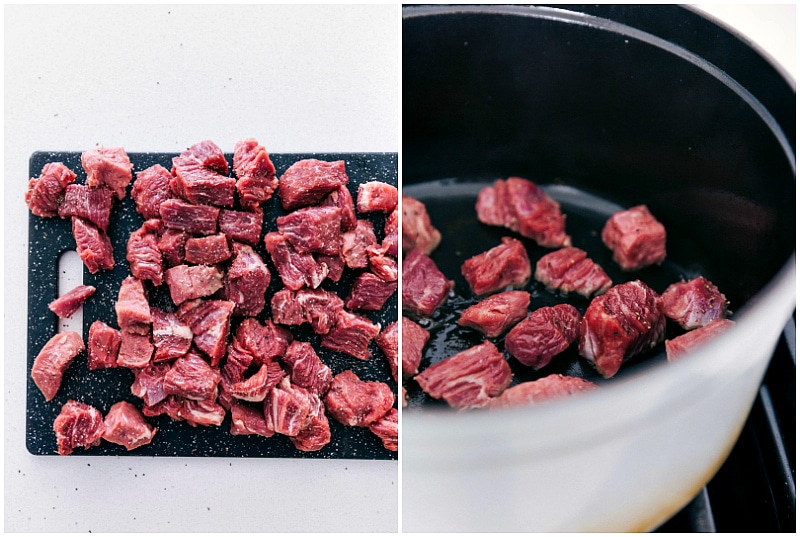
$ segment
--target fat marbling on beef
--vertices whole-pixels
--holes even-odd
[[[224,286],[226,298],[235,304],[233,315],[256,317],[264,308],[266,304],[266,292],[271,280],[270,272],[260,255],[251,246],[241,243],[233,243],[233,259],[224,277]]]
[[[516,323],[525,318],[531,297],[527,291],[507,291],[492,295],[469,307],[463,312],[458,320],[459,325],[477,330],[487,337],[493,338],[499,336]]]
[[[321,338],[321,347],[335,351],[345,353],[360,360],[368,360],[371,356],[368,345],[379,333],[381,328],[379,324],[374,324],[366,317],[343,310],[338,310],[336,320],[331,330]]]
[[[379,212],[390,213],[397,207],[398,197],[398,192],[396,187],[380,181],[370,181],[359,185],[356,202],[358,211],[362,213],[373,212]]]
[[[30,179],[25,196],[25,201],[33,215],[41,217],[53,217],[58,216],[59,205],[64,196],[66,188],[75,181],[77,175],[59,161],[45,164],[39,177]]]
[[[172,175],[169,170],[158,164],[157,164],[136,173],[136,178],[133,183],[131,195],[135,202],[136,211],[140,214],[147,220],[161,217],[159,209],[162,202],[174,198],[170,185]]]
[[[388,254],[384,246],[373,245],[367,249],[370,271],[381,279],[386,282],[395,282],[398,280],[399,272],[398,262],[394,257]]]
[[[349,179],[345,170],[345,161],[326,162],[316,159],[305,159],[293,163],[280,178],[278,192],[283,209],[287,211],[319,203],[332,191],[348,183]]]
[[[545,285],[549,290],[564,293],[574,292],[588,298],[592,296],[601,294],[611,287],[612,281],[602,268],[588,257],[586,252],[576,247],[565,247],[544,255],[536,264],[534,278]]]
[[[180,320],[174,312],[166,312],[151,305],[152,333],[152,338],[155,349],[154,362],[170,361],[187,353],[191,346],[193,335],[189,326]]]
[[[193,204],[229,207],[233,206],[236,183],[235,179],[226,175],[228,171],[228,164],[220,148],[212,141],[206,140],[192,146],[173,159],[173,176],[170,185],[173,192]]]
[[[273,232],[265,234],[264,243],[266,248],[282,282],[286,288],[297,291],[305,286],[315,289],[319,287],[328,274],[327,265],[319,263],[311,253],[299,253],[285,236],[277,232]]]
[[[340,251],[341,231],[341,209],[334,207],[311,206],[298,209],[276,219],[277,229],[292,245],[299,253],[319,253],[327,255],[338,255]]]
[[[732,320],[719,318],[713,320],[699,328],[697,328],[671,339],[665,341],[667,360],[671,362],[683,357],[691,351],[701,346],[719,335],[735,324]]]
[[[292,437],[300,433],[308,424],[309,416],[312,411],[312,394],[302,387],[291,384],[289,377],[284,377],[269,393],[264,403],[264,413],[266,417],[267,426],[277,433]]]
[[[144,417],[134,405],[126,401],[120,401],[111,406],[104,420],[104,430],[102,438],[107,441],[123,446],[129,451],[151,442],[156,432],[155,428],[145,421]]]
[[[238,326],[231,345],[237,352],[246,354],[257,363],[263,364],[283,356],[292,340],[291,332],[267,319],[263,324],[254,318],[245,318]],[[231,362],[231,357],[229,352],[228,362]]]
[[[343,233],[341,239],[341,255],[346,266],[353,269],[366,268],[369,263],[369,249],[377,244],[377,240],[374,232],[372,223],[366,220],[358,219],[354,229]]]
[[[244,403],[234,402],[231,406],[230,410],[231,414],[231,424],[230,433],[233,435],[248,435],[253,434],[263,436],[268,438],[273,436],[275,432],[267,426],[266,419],[262,408],[255,408]]]
[[[378,276],[370,272],[363,272],[357,277],[352,286],[345,302],[345,307],[354,310],[380,311],[390,297],[394,294],[397,289],[398,285],[396,281],[385,281]]]
[[[326,207],[335,207],[340,209],[341,231],[344,232],[354,229],[357,221],[357,217],[352,196],[347,186],[343,185],[332,190],[320,203],[319,206]]]
[[[672,284],[661,295],[661,309],[667,317],[675,321],[686,330],[692,330],[702,327],[715,320],[724,318],[728,312],[728,303],[727,299],[712,282],[703,277],[698,277],[689,281],[685,281]]]
[[[369,425],[370,431],[381,439],[384,447],[391,451],[398,451],[398,447],[399,433],[398,429],[399,415],[396,408],[391,408],[385,416],[374,422]]]
[[[84,350],[85,346],[81,337],[78,333],[71,331],[66,331],[57,334],[50,338],[40,351],[34,361],[31,372],[31,377],[44,396],[47,402],[54,398],[60,387],[64,373],[77,355]]]
[[[254,402],[263,402],[267,395],[286,375],[278,362],[267,362],[262,364],[254,374],[246,378],[233,382],[230,388],[230,392],[233,397],[240,400]]]
[[[121,200],[125,197],[127,187],[133,179],[132,171],[133,166],[123,147],[109,148],[101,147],[83,152],[81,156],[81,162],[87,177],[86,182],[87,186],[96,187],[105,186],[112,190],[117,198]]]
[[[424,348],[430,337],[430,333],[420,325],[404,316],[402,318],[402,348],[401,371],[404,380],[418,374]]]
[[[333,377],[331,370],[319,357],[310,343],[297,341],[293,341],[288,347],[281,361],[289,367],[291,383],[321,397],[327,392]]]
[[[74,216],[82,218],[92,223],[105,233],[107,231],[113,204],[113,193],[105,187],[93,187],[77,184],[71,184],[66,187],[63,199],[58,208],[58,213],[61,218],[68,218]]]
[[[319,289],[310,289],[304,288],[296,291],[289,289],[282,289],[273,294],[271,301],[272,317],[275,323],[291,326],[301,325],[305,323],[310,323],[314,332],[318,334],[328,334],[337,321],[338,314],[344,307],[344,303],[335,292]]]
[[[157,287],[163,283],[163,255],[158,246],[159,240],[159,234],[163,232],[163,226],[160,219],[152,219],[144,222],[142,226],[131,234],[128,240],[126,258],[129,263],[131,274],[140,280],[149,280]]]
[[[352,370],[346,370],[334,376],[330,387],[324,398],[325,408],[337,421],[347,426],[367,427],[382,418],[393,407],[395,396],[390,387],[385,383],[373,381],[362,381]]]
[[[51,302],[47,307],[60,318],[70,318],[83,304],[83,303],[95,293],[96,287],[85,285],[79,285],[69,291]]]
[[[115,262],[113,254],[113,246],[107,234],[90,222],[78,217],[72,217],[72,230],[76,243],[76,250],[79,256],[90,273],[95,274],[102,270],[109,270],[114,268]]]
[[[661,264],[666,257],[666,231],[664,227],[651,213],[646,205],[640,205],[613,214],[604,225],[601,236],[603,243],[613,251],[613,258],[623,270],[634,271],[650,265]]]
[[[116,367],[117,358],[121,342],[121,332],[109,326],[100,320],[95,320],[90,327],[87,343],[88,355],[88,367],[89,371]]]
[[[576,308],[568,304],[558,304],[551,307],[547,306],[537,309],[511,329],[505,337],[505,347],[509,354],[522,363],[535,369],[540,369],[549,364],[553,357],[567,349],[578,337],[581,314]]]
[[[482,296],[502,290],[508,287],[520,288],[525,286],[530,279],[531,271],[530,262],[525,247],[521,241],[508,237],[503,237],[501,244],[489,250],[476,255],[464,261],[462,265],[461,272],[475,295]]]
[[[210,296],[223,287],[223,272],[219,267],[203,265],[193,266],[182,264],[168,269],[165,273],[167,283],[172,301],[177,305],[180,305],[188,300]]]
[[[418,200],[407,195],[403,195],[401,200],[403,217],[402,226],[402,249],[404,252],[412,250],[416,248],[428,256],[441,243],[441,233],[432,224],[425,205]],[[395,229],[396,227],[396,217],[395,219]]]
[[[381,246],[385,253],[394,257],[398,257],[398,226],[399,218],[398,209],[396,208],[388,216],[384,224],[384,237],[382,241]]]
[[[305,427],[299,431],[297,435],[290,437],[290,440],[296,449],[307,452],[318,451],[327,445],[331,440],[331,434],[329,422],[325,412],[325,406],[321,399],[314,393],[309,393],[310,407]]]
[[[256,139],[249,138],[237,142],[234,147],[233,164],[234,171],[237,177],[236,186],[240,203],[245,210],[255,210],[263,203],[269,200],[278,186],[278,180],[275,167],[270,158],[264,146],[260,145]]]
[[[550,400],[593,390],[599,387],[595,383],[581,378],[556,374],[552,374],[533,381],[523,382],[507,389],[499,396],[488,401],[486,406],[490,408],[509,407],[526,405],[545,402]]]
[[[69,400],[63,406],[53,425],[57,441],[58,453],[65,456],[70,454],[77,448],[82,447],[86,449],[100,444],[104,430],[103,416],[99,410],[87,404],[73,400]]]
[[[419,249],[413,249],[402,262],[402,310],[418,317],[430,317],[447,299],[455,283],[450,280],[439,270],[434,261]]]
[[[201,299],[195,299],[184,303],[177,309],[177,315],[179,319],[190,327],[194,336],[193,341],[194,345],[211,358],[211,366],[217,366],[225,354],[230,328],[230,319],[235,306],[233,302],[225,300]]]
[[[163,384],[164,392],[169,395],[176,395],[183,398],[201,401],[214,399],[217,394],[217,386],[221,380],[219,370],[209,365],[196,351],[191,351],[176,359],[165,374]]]
[[[171,366],[166,363],[147,365],[146,367],[133,370],[134,376],[134,381],[131,386],[131,393],[143,400],[145,407],[153,407],[169,397],[164,388],[164,379]]]

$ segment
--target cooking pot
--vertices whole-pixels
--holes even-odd
[[[676,6],[594,6],[410,6],[403,9],[403,186],[434,206],[432,222],[456,238],[459,222],[475,219],[474,212],[435,210],[471,195],[491,180],[517,175],[544,184],[551,194],[578,214],[646,204],[667,228],[668,267],[681,276],[706,275],[728,296],[736,323],[726,334],[678,361],[640,360],[597,390],[531,407],[461,412],[437,406],[412,404],[402,415],[403,531],[645,531],[655,528],[692,499],[726,459],[744,424],[779,336],[795,305],[796,188],[795,183],[795,93],[792,84],[765,58],[739,38],[691,10]],[[458,248],[468,248],[480,231],[464,233]],[[567,232],[576,217],[568,214]],[[457,223],[442,222],[441,214]]]

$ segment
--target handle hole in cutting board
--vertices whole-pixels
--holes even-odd
[[[59,297],[78,286],[83,284],[83,262],[75,250],[67,250],[59,256],[58,267],[58,295]],[[85,338],[83,331],[83,307],[80,308],[68,318],[59,318],[58,323],[58,334],[67,331],[72,331],[76,332]]]

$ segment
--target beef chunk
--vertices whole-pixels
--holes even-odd
[[[120,401],[111,406],[104,420],[104,431],[102,438],[107,441],[124,446],[128,451],[150,443],[157,430],[146,422],[140,411],[131,403],[124,401]]]
[[[462,265],[462,273],[475,295],[482,296],[510,287],[520,288],[525,286],[529,280],[531,273],[531,266],[524,245],[518,240],[508,237],[503,237],[500,245],[466,260]]]
[[[665,341],[666,352],[668,361],[674,361],[684,356],[693,350],[713,339],[735,324],[732,320],[719,318],[713,320],[699,328],[694,329],[669,340]]]
[[[203,265],[196,266],[178,265],[167,270],[165,274],[171,297],[173,301],[177,306],[188,300],[210,296],[223,287],[223,273],[218,267]]]
[[[417,374],[421,361],[423,348],[427,343],[430,337],[429,332],[420,325],[404,316],[402,319],[402,329],[403,333],[401,371],[403,379],[409,378]]]
[[[44,396],[47,402],[54,398],[60,387],[64,373],[75,357],[86,348],[79,333],[66,331],[55,335],[43,346],[34,361],[31,372],[31,377]]]
[[[53,217],[58,216],[59,205],[63,199],[66,187],[74,182],[76,174],[60,162],[46,164],[38,178],[31,178],[25,196],[25,201],[32,213],[40,217]]]
[[[367,272],[363,272],[354,281],[344,306],[350,309],[356,309],[372,311],[380,311],[386,302],[395,292],[398,286],[397,282],[386,282],[374,274]]]
[[[379,212],[390,213],[397,207],[398,197],[398,193],[397,188],[389,184],[377,181],[372,181],[359,184],[356,204],[358,211],[362,213],[373,212]]]
[[[217,394],[217,386],[220,381],[220,374],[218,370],[210,365],[196,352],[191,351],[185,355],[176,359],[164,376],[164,392],[169,395],[176,395],[183,398],[201,401],[214,399]]]
[[[78,310],[88,298],[95,294],[96,288],[92,286],[83,285],[79,285],[53,301],[47,307],[60,318],[68,318]]]
[[[224,285],[226,298],[235,304],[233,314],[244,316],[258,316],[267,304],[265,294],[271,280],[270,272],[262,259],[250,246],[238,243],[233,243],[234,258],[225,276]]]
[[[372,324],[370,320],[365,317],[342,310],[337,313],[336,323],[328,334],[323,335],[321,341],[321,347],[347,354],[361,360],[367,360],[371,356],[368,346],[370,342],[380,331],[380,325]]]
[[[135,277],[129,276],[121,283],[118,300],[115,306],[117,317],[117,322],[121,329],[125,331],[137,334],[148,334],[150,331],[151,320],[150,309],[142,282]]]
[[[149,334],[138,334],[122,331],[121,336],[121,342],[117,359],[117,366],[131,368],[142,368],[147,366],[151,361],[154,349]]]
[[[314,393],[309,394],[310,407],[305,427],[295,436],[290,437],[290,440],[296,449],[307,452],[317,451],[321,449],[329,443],[331,439],[331,435],[329,422],[325,413],[325,407],[321,399]]]
[[[728,302],[726,298],[713,283],[703,277],[698,277],[689,281],[676,283],[669,286],[661,296],[661,309],[665,316],[675,321],[686,330],[691,330],[702,327],[714,320],[724,318],[728,312],[727,308]]]
[[[319,254],[314,254],[315,259],[322,272],[327,271],[327,278],[332,281],[337,282],[340,280],[344,272],[345,266],[343,259],[338,254],[334,256],[330,256]]]
[[[89,448],[100,444],[104,429],[103,417],[99,410],[87,404],[73,400],[69,400],[63,406],[59,414],[54,421],[54,431],[57,439],[58,453],[62,455],[69,455],[78,447]]]
[[[73,235],[76,241],[76,250],[79,256],[90,273],[95,274],[101,270],[109,270],[113,268],[115,264],[113,253],[113,247],[109,238],[104,232],[86,220],[78,217],[72,217],[72,229]]]
[[[312,254],[301,254],[296,250],[284,235],[276,232],[266,234],[264,241],[265,245],[285,287],[294,290],[298,290],[305,286],[317,289],[327,275],[327,265],[317,263]]]
[[[74,216],[87,220],[103,231],[107,231],[113,204],[113,193],[108,189],[103,187],[95,188],[78,184],[70,184],[65,190],[63,200],[58,208],[58,213],[61,218],[68,218]]]
[[[127,187],[133,179],[132,170],[133,166],[123,147],[107,148],[101,147],[81,153],[81,162],[87,176],[86,185],[94,187],[105,186],[112,190],[119,201],[125,197]]]
[[[151,306],[152,330],[152,336],[155,349],[154,362],[169,361],[186,354],[190,349],[193,337],[190,327],[179,319],[175,313],[165,312],[158,308]]]
[[[540,403],[553,399],[593,390],[599,387],[595,384],[582,378],[553,374],[533,381],[523,382],[506,390],[499,396],[490,400],[486,406],[493,408],[519,406]]]
[[[293,385],[288,377],[284,377],[279,384],[272,389],[265,400],[264,407],[264,413],[266,417],[267,426],[276,432],[290,437],[295,436],[308,425],[309,414],[312,410],[311,405],[311,394],[303,388]]]
[[[166,227],[196,235],[209,235],[216,233],[220,209],[207,205],[200,205],[190,204],[177,199],[170,199],[165,201],[160,205],[159,213]]]
[[[281,177],[278,189],[282,207],[287,211],[319,203],[332,191],[347,184],[349,179],[346,173],[344,161],[326,162],[315,159],[307,159],[296,162],[289,167]]]
[[[567,349],[577,338],[581,316],[579,311],[574,307],[568,304],[558,304],[552,307],[543,307],[536,310],[509,331],[505,339],[505,347],[509,354],[514,357],[522,363],[535,369],[540,369],[550,363],[553,357]]]
[[[583,250],[573,247],[566,247],[547,254],[537,262],[534,278],[552,291],[558,291],[565,293],[575,292],[587,298],[603,293],[611,287],[612,283],[611,279],[600,266],[592,261]]]
[[[398,257],[398,211],[397,208],[389,214],[384,224],[384,237],[381,246],[385,253],[394,257]]]
[[[184,199],[194,204],[227,207],[233,206],[236,183],[235,179],[227,176],[228,170],[227,162],[220,148],[211,141],[207,140],[192,146],[177,157],[173,158],[173,177],[170,184],[172,191]]]
[[[344,307],[344,303],[335,293],[319,289],[314,290],[306,289],[295,291],[284,289],[275,293],[271,300],[272,318],[278,324],[293,326],[310,323],[315,333],[320,334],[327,334],[336,322],[338,314]]]
[[[235,402],[231,406],[231,426],[230,433],[233,435],[248,435],[253,434],[271,438],[275,432],[267,426],[266,419],[262,409],[258,409],[246,404]]]
[[[267,395],[284,377],[285,373],[277,362],[268,362],[261,365],[257,372],[248,378],[233,382],[231,388],[231,395],[237,399],[246,401],[257,402],[263,401]]]
[[[221,232],[225,234],[229,241],[246,243],[253,246],[257,245],[260,239],[263,219],[263,211],[260,209],[255,209],[251,212],[247,212],[222,209],[219,213],[219,228]]]
[[[172,267],[183,263],[185,255],[185,243],[189,236],[185,232],[169,228],[165,229],[158,242],[158,247],[162,254],[167,266]]]
[[[347,187],[343,185],[334,189],[322,201],[319,205],[325,207],[336,207],[340,208],[341,228],[342,232],[350,231],[356,227],[357,217],[351,193]]]
[[[666,231],[663,225],[656,220],[645,205],[640,205],[629,209],[615,213],[606,223],[602,231],[601,237],[604,244],[613,251],[613,257],[623,270],[634,271],[653,264],[661,264],[666,257]]]
[[[319,207],[315,206],[299,209],[276,219],[278,230],[293,246],[298,252],[303,253],[315,252],[327,255],[338,255],[340,250],[341,227],[341,210],[337,207]]]
[[[428,255],[438,246],[441,240],[441,234],[432,224],[425,205],[421,202],[409,196],[403,195],[402,200],[403,221],[402,224],[402,251],[412,251],[415,248]]]
[[[366,220],[358,220],[355,228],[342,234],[341,249],[341,254],[346,266],[350,268],[366,268],[369,263],[369,249],[377,244],[377,240],[374,233],[372,223]]]
[[[293,341],[288,347],[282,359],[283,363],[287,365],[290,371],[291,383],[306,389],[311,393],[322,396],[327,392],[333,377],[330,368],[323,363],[311,345],[307,342]]]
[[[413,249],[402,262],[402,311],[421,317],[430,317],[446,300],[453,287],[453,281],[447,279],[432,260],[419,249]]]
[[[165,400],[168,396],[164,387],[164,379],[170,368],[169,364],[162,363],[158,364],[149,365],[143,368],[133,370],[135,379],[131,387],[132,394],[142,399],[147,407],[152,407]]]
[[[530,301],[530,294],[525,291],[508,291],[493,295],[466,309],[461,315],[458,321],[459,325],[472,328],[491,338],[499,336],[516,323],[525,318]]]
[[[384,354],[389,365],[392,376],[396,382],[398,378],[399,338],[399,322],[393,322],[386,326],[374,340]]]
[[[226,414],[225,409],[212,399],[202,401],[189,399],[183,399],[179,397],[173,396],[172,403],[168,403],[169,399],[159,404],[167,406],[166,413],[176,420],[185,420],[190,426],[218,426],[222,424]]]
[[[140,214],[147,220],[156,218],[160,218],[160,207],[161,203],[174,197],[170,187],[170,182],[173,175],[161,165],[157,164],[144,170],[137,172],[135,182],[134,180],[131,195],[135,202],[136,211]]]
[[[339,422],[347,426],[366,427],[384,417],[394,404],[395,396],[390,387],[386,383],[371,381],[362,381],[352,370],[346,370],[334,377],[330,387],[324,398],[325,405],[329,413]]]
[[[213,265],[229,259],[231,255],[226,236],[222,233],[200,237],[193,237],[187,238],[185,245],[185,256],[184,258],[187,263]]]
[[[614,286],[602,295],[593,299],[586,311],[580,325],[579,352],[607,379],[617,373],[625,359],[654,346],[661,341],[664,335],[666,320],[659,306],[660,298],[656,292],[639,280],[635,280]]]
[[[398,427],[399,415],[397,409],[391,408],[384,417],[370,424],[369,428],[371,432],[380,438],[385,448],[391,451],[398,451]]]
[[[121,335],[119,331],[111,327],[99,320],[95,320],[90,327],[87,344],[88,352],[88,370],[96,370],[116,367],[117,358],[121,342]]]
[[[240,352],[246,353],[258,363],[263,364],[283,356],[292,340],[292,335],[287,329],[275,325],[272,321],[268,320],[262,325],[257,319],[247,318],[242,321],[237,329],[232,345]],[[229,354],[228,361],[232,360]]]
[[[147,220],[138,230],[131,234],[127,243],[127,251],[126,258],[130,265],[131,274],[140,280],[148,280],[157,286],[161,285],[164,279],[163,268],[163,255],[158,246],[159,242],[159,233],[164,231],[160,219]]]
[[[239,178],[236,182],[236,189],[239,195],[239,200],[243,208],[250,210],[256,209],[264,202],[270,199],[278,186],[278,180],[275,167],[271,161],[267,152],[263,146],[258,144],[257,140],[251,138],[240,141],[235,144],[233,165],[235,174]]]
[[[196,299],[182,304],[177,312],[179,319],[189,325],[194,335],[193,341],[196,346],[210,357],[212,366],[217,366],[225,353],[230,329],[230,318],[235,304],[229,301]]]
[[[510,367],[496,347],[489,340],[481,344],[470,348],[429,367],[414,377],[419,385],[427,394],[436,399],[443,399],[451,406],[457,408],[467,408],[481,406],[487,402],[489,398],[497,396],[511,384],[512,374]]]
[[[385,251],[384,247],[373,246],[368,248],[367,252],[369,257],[369,265],[371,272],[386,282],[395,282],[398,278],[398,265],[397,260],[388,255],[384,255]]]

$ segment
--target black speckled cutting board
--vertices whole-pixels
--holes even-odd
[[[66,371],[60,390],[52,401],[47,402],[29,375],[33,362],[43,345],[58,331],[58,319],[47,307],[58,295],[58,266],[60,255],[76,248],[69,219],[37,217],[29,213],[28,326],[26,446],[33,455],[57,455],[53,422],[67,399],[74,399],[90,404],[105,414],[116,401],[126,400],[141,408],[143,403],[129,391],[135,376],[125,368],[88,371],[86,350],[80,353]],[[230,415],[219,427],[196,427],[161,416],[146,419],[159,430],[150,444],[128,452],[123,447],[105,441],[87,450],[79,449],[72,455],[107,456],[130,455],[134,456],[245,457],[363,459],[396,459],[398,455],[385,449],[379,439],[366,428],[345,427],[329,417],[332,441],[319,452],[303,452],[295,449],[287,437],[277,434],[270,438],[253,435],[234,436],[229,433]],[[83,332],[85,341],[91,324],[97,319],[117,328],[115,306],[121,281],[129,274],[129,266],[125,258],[127,239],[144,222],[129,194],[124,200],[115,202],[108,231],[114,248],[116,268],[93,275],[83,268],[83,283],[97,288],[96,293],[83,306]],[[294,162],[308,158],[345,161],[354,200],[360,183],[376,180],[397,186],[398,162],[396,153],[337,153],[333,154],[270,154],[279,176]],[[386,359],[374,342],[370,343],[371,359],[364,361],[319,347],[319,337],[306,326],[290,328],[296,339],[310,342],[334,374],[351,368],[362,380],[385,382],[397,393]],[[43,152],[35,152],[30,159],[30,177],[38,177],[45,163],[61,161],[77,174],[76,184],[86,181],[78,152]],[[157,163],[171,170],[173,153],[129,153],[134,174]],[[358,312],[384,327],[398,318],[396,293],[379,312]],[[276,230],[275,218],[285,213],[274,195],[264,206],[263,233]],[[257,249],[273,273],[266,307],[258,319],[263,320],[269,317],[269,296],[283,286],[261,242]],[[325,281],[321,287],[345,297],[358,271],[347,270],[340,282]],[[157,289],[147,282],[151,302],[160,305],[170,298],[165,285]],[[385,216],[381,213],[358,215],[373,222],[378,240],[382,239]],[[234,317],[231,334],[239,322]],[[227,154],[228,160],[232,170],[232,154]]]

